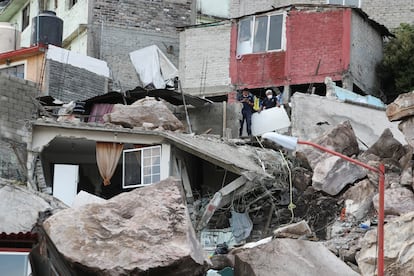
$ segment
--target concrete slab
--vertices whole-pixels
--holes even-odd
[[[263,134],[263,133],[280,130],[288,128],[292,124],[283,106],[277,107],[266,109],[259,113],[254,113],[252,116],[252,136],[259,136]]]
[[[315,138],[321,135],[327,130],[331,129],[343,121],[349,120],[357,137],[360,149],[365,149],[376,142],[386,128],[390,129],[396,139],[403,144],[407,144],[404,136],[398,128],[398,122],[390,122],[386,116],[385,111],[355,104],[345,103],[335,99],[329,99],[323,96],[296,93],[291,97],[292,109],[292,135],[298,137],[303,140],[307,140]]]

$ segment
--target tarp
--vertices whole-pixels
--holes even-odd
[[[166,83],[178,76],[178,70],[166,56],[162,52],[156,45],[152,45],[135,51],[130,53],[130,58],[133,65],[138,74],[144,88],[152,84],[155,89],[162,89],[166,88]]]

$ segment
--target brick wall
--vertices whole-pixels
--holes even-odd
[[[183,90],[187,93],[200,96],[208,96],[220,94],[225,94],[231,90],[230,83],[229,69],[230,49],[230,40],[231,26],[230,22],[225,22],[221,25],[208,26],[201,28],[189,28],[180,33],[180,61],[179,74]]]
[[[104,77],[91,72],[87,70],[70,65],[57,62],[53,60],[47,60],[47,74],[46,72],[47,80],[46,79],[48,94],[49,95],[64,102],[84,100],[99,95],[107,93],[108,80]]]
[[[361,9],[369,15],[369,17],[390,29],[397,27],[402,23],[414,24],[414,10],[412,9],[413,1],[411,0],[390,1],[386,0],[361,0]],[[310,4],[326,4],[327,0],[259,0],[255,1],[245,0],[231,0],[230,11],[231,17],[237,17],[263,10],[267,10],[272,8],[272,6],[278,7],[293,4],[303,3]]]
[[[119,89],[123,91],[131,89],[141,84],[131,63],[129,57],[129,53],[138,49],[155,44],[160,48],[178,69],[179,35],[176,28],[191,24],[194,16],[191,10],[192,4],[192,0],[124,0],[116,1],[96,0],[91,8],[92,14],[91,37],[89,43],[90,50],[87,54],[107,61],[113,75],[115,89]]]
[[[375,71],[376,65],[381,61],[383,52],[382,43],[383,41],[381,36],[362,18],[357,13],[353,12],[352,15],[351,48],[351,54],[350,71],[355,84],[368,94],[379,96],[378,91],[378,80]]]
[[[114,27],[105,25],[103,28],[104,34],[102,38],[101,51],[101,58],[107,62],[111,72],[115,87],[113,89],[119,89],[123,91],[129,90],[141,85],[141,83],[129,57],[129,53],[136,50],[152,45],[157,45],[172,63],[178,68],[179,44],[178,34],[176,33],[171,34],[153,31],[142,31],[138,29],[129,29],[118,27]],[[167,48],[172,50],[167,52]]]
[[[350,15],[349,10],[329,10],[317,12],[313,11],[311,12],[291,11],[287,19],[286,31],[287,43],[287,72],[290,84],[299,84],[317,82],[323,82],[325,77],[329,76],[335,79],[339,79],[344,71],[348,69],[349,55],[349,44]],[[317,76],[314,75],[320,60],[320,64]],[[344,44],[345,39],[348,43]],[[345,17],[349,18],[347,22]]]
[[[24,167],[26,164],[26,147],[29,137],[28,122],[34,117],[36,109],[32,99],[37,96],[38,91],[35,84],[31,82],[14,77],[0,74],[0,177],[8,179],[12,179],[22,181],[26,180],[26,173]]]

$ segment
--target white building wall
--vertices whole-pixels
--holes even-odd
[[[375,70],[377,64],[382,60],[383,52],[382,36],[363,18],[355,12],[353,12],[351,22],[351,49],[350,70],[355,84],[359,86],[362,90],[368,94],[380,96],[377,91],[378,87],[378,81]]]
[[[230,16],[230,4],[231,0],[197,0],[197,11],[203,14],[218,17],[225,18],[229,18]]]
[[[205,96],[222,95],[231,91],[229,67],[230,63],[230,40],[231,26],[230,22],[226,22],[220,25],[215,25],[198,28],[189,28],[180,33],[179,75],[183,89],[187,93],[200,96]]]
[[[88,21],[88,0],[79,0],[70,10],[69,8],[67,0],[58,0],[55,7],[55,0],[50,0],[47,5],[47,9],[56,12],[56,15],[64,21],[63,26],[63,41],[68,41],[73,42],[74,45],[68,44],[68,48],[74,49],[74,51],[84,54],[86,54],[86,43],[87,37],[85,31],[81,29],[81,25],[87,25]],[[39,14],[39,0],[31,0],[21,7],[21,9],[8,21],[11,23],[17,25],[17,29],[21,31],[22,21],[22,11],[30,2],[30,17],[29,26],[25,28],[21,35],[21,47],[30,47],[30,39],[32,31],[32,19]],[[81,37],[77,38],[78,34]]]

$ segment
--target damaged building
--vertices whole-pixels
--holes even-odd
[[[288,93],[316,89],[316,93],[324,93],[324,77],[330,77],[341,86],[349,90],[362,92],[366,94],[378,95],[378,79],[373,68],[382,58],[383,37],[391,35],[385,27],[368,18],[366,14],[357,8],[326,5],[305,5],[297,4],[259,12],[225,21],[185,28],[181,33],[180,74],[184,91],[197,95],[211,96],[228,94],[229,101],[235,100],[234,94],[228,92],[247,87],[254,93],[263,98],[264,88],[276,87]]]

